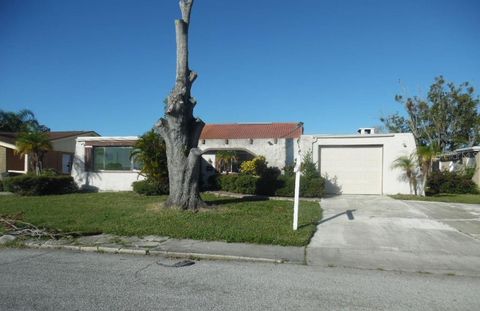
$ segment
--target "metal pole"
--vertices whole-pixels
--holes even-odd
[[[299,201],[300,181],[300,176],[301,174],[299,169],[295,174],[295,189],[294,206],[293,225],[293,230],[297,230],[298,226],[298,217]]]

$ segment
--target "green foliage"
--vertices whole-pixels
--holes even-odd
[[[435,78],[435,82],[431,86],[426,98],[422,98],[415,96],[406,98],[400,95],[396,95],[395,99],[404,106],[406,113],[406,117],[401,116],[397,113],[380,119],[388,130],[393,131],[404,132],[407,128],[415,137],[417,146],[438,146],[441,151],[452,151],[460,147],[467,145],[475,145],[480,143],[480,115],[478,111],[480,100],[474,93],[474,88],[470,86],[468,82],[464,82],[457,86],[454,83],[448,82],[441,76]]]
[[[230,192],[248,194],[255,194],[256,192],[257,182],[259,178],[255,176],[251,175],[241,174],[231,174],[227,175],[221,175],[219,179],[220,186],[221,190]]]
[[[21,195],[27,196],[40,195],[65,194],[75,192],[78,190],[77,186],[71,176],[60,175],[56,176],[44,175],[37,176],[37,175],[28,174],[13,177],[9,177],[4,180],[4,184],[5,190]]]
[[[445,171],[440,172],[434,172],[428,177],[427,184],[426,195],[434,195],[442,193],[461,194],[478,194],[479,192],[478,186],[471,180],[472,176],[469,174],[464,174]]]
[[[137,181],[132,183],[133,191],[137,192],[136,193],[149,196],[154,195],[159,195],[168,194],[169,190],[169,187],[168,182],[164,183],[156,183],[152,181],[147,179],[148,180]]]
[[[325,179],[321,177],[311,178],[307,178],[301,175],[300,184],[300,197],[322,197],[324,194],[325,183]],[[281,176],[278,180],[278,188],[274,194],[278,196],[290,197],[294,197],[295,185],[295,176]]]
[[[267,162],[265,157],[263,156],[257,156],[250,161],[246,161],[241,164],[241,173],[246,174],[252,175],[261,176],[267,167]]]
[[[309,151],[304,155],[301,167],[301,171],[302,175],[303,176],[307,179],[318,178],[320,177],[320,174],[316,167],[315,163],[313,161],[312,151]]]
[[[263,173],[260,177],[257,182],[256,194],[265,195],[275,195],[275,191],[277,190],[278,186],[278,178],[281,174],[281,172],[278,168],[274,167],[267,167],[263,172]]]
[[[398,169],[402,170],[403,174],[403,178],[409,182],[411,189],[412,187],[416,196],[417,194],[417,179],[416,175],[417,163],[417,154],[413,153],[407,156],[401,156],[395,159],[392,165],[392,169]]]
[[[47,133],[36,130],[32,130],[34,131],[22,132],[18,137],[16,143],[17,150],[15,152],[22,155],[30,155],[30,160],[36,174],[39,175],[42,169],[43,156],[47,152],[53,149]]]
[[[0,131],[9,132],[16,132],[35,131],[48,132],[50,129],[43,125],[39,124],[35,117],[33,112],[29,110],[25,109],[15,112],[4,111],[0,109]]]
[[[0,180],[0,192],[3,192],[4,191],[3,180]]]
[[[236,163],[238,159],[236,152],[232,150],[224,150],[217,152],[215,158],[216,163],[215,166],[218,172],[225,172],[223,171],[231,172],[233,171],[233,167],[234,163]]]
[[[161,193],[163,193],[162,187],[166,184],[168,187],[168,169],[165,143],[158,133],[156,133],[153,129],[143,134],[135,144],[131,156],[136,161],[140,163],[141,169],[141,174],[146,177],[150,184],[157,185]]]
[[[234,192],[246,194],[256,194],[257,192],[257,185],[258,177],[257,177],[250,175],[244,175],[240,174],[242,175],[237,175],[237,177],[235,181],[235,190]]]

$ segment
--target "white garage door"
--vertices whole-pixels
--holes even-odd
[[[327,177],[326,188],[326,193],[359,194],[382,194],[382,184],[383,150],[383,146],[321,146],[319,150],[319,155],[320,169],[322,176]]]

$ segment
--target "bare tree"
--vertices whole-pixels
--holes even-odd
[[[182,15],[182,19],[175,20],[177,53],[176,76],[175,86],[168,97],[166,103],[164,117],[157,122],[156,129],[165,141],[166,145],[169,179],[169,197],[164,206],[186,210],[196,210],[205,204],[200,198],[198,185],[200,169],[200,163],[199,159],[201,152],[198,146],[199,137],[205,124],[202,120],[193,117],[193,110],[196,104],[195,100],[191,95],[191,87],[197,77],[197,73],[190,70],[188,63],[188,34],[191,10],[194,0],[180,0],[179,3]]]

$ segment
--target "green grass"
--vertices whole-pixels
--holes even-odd
[[[161,208],[159,202],[166,200],[165,196],[148,197],[129,192],[119,193],[96,193],[30,197],[0,196],[0,215],[11,215],[22,213],[22,220],[40,227],[64,231],[98,232],[129,236],[156,235],[203,240],[217,240],[231,242],[243,242],[263,244],[292,245],[306,245],[315,231],[316,224],[321,218],[322,212],[317,202],[301,202],[299,216],[299,228],[295,233],[292,229],[293,202],[285,201],[244,201],[232,198],[217,198],[211,194],[203,197],[211,206],[196,213],[179,211]]]
[[[404,200],[430,201],[441,202],[463,203],[474,204],[480,204],[480,194],[440,194],[432,196],[426,196],[426,197],[410,195],[402,195],[399,194],[390,196],[395,199]]]

